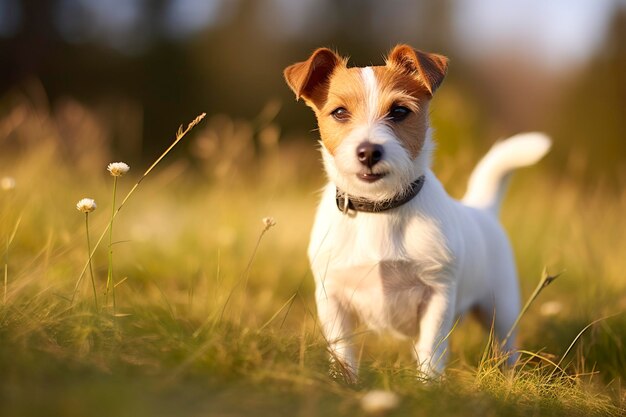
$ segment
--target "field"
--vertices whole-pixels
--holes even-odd
[[[624,415],[626,366],[626,238],[626,189],[605,184],[581,185],[586,160],[573,153],[561,171],[550,169],[552,158],[564,158],[557,140],[552,154],[538,166],[517,173],[503,208],[503,221],[515,247],[524,297],[530,296],[544,270],[560,277],[544,289],[521,320],[518,339],[522,357],[515,369],[503,369],[488,336],[470,317],[459,322],[451,336],[451,362],[442,381],[418,382],[406,342],[394,342],[360,329],[353,340],[360,350],[362,379],[355,387],[329,377],[326,350],[316,322],[312,279],[305,254],[317,193],[324,180],[313,140],[282,142],[279,128],[273,121],[277,109],[270,104],[255,120],[242,121],[223,116],[207,116],[131,191],[151,162],[136,165],[108,145],[106,120],[76,103],[52,110],[24,99],[5,106],[0,123],[0,177],[12,177],[0,191],[0,232],[3,275],[0,310],[0,416],[111,416],[360,415],[362,398],[369,390],[391,390],[399,396],[399,405],[388,413],[394,416],[496,416],[560,415],[575,416]],[[470,170],[487,147],[465,145],[454,151],[442,149],[436,156],[435,170],[453,196],[461,196]],[[75,206],[83,197],[95,198],[98,208],[88,216],[94,283],[90,275],[85,216]],[[113,178],[106,170],[108,162],[127,161],[132,170],[117,180],[116,204],[113,208]],[[109,265],[109,225],[111,213],[132,192],[114,218],[111,263],[113,288],[105,295]],[[277,225],[267,228],[262,218],[273,216]],[[176,126],[163,135],[175,138]],[[436,140],[446,142],[445,128]]]

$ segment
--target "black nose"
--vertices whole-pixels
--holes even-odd
[[[369,142],[362,142],[357,148],[357,156],[359,161],[364,165],[370,168],[372,167],[382,159],[383,155],[383,146]]]

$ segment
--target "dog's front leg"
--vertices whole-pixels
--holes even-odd
[[[316,300],[319,319],[322,327],[323,333],[328,343],[331,363],[331,375],[338,373],[342,374],[346,381],[350,383],[355,383],[357,379],[357,365],[350,339],[353,332],[353,326],[351,314],[336,298],[329,296],[322,290],[316,291]]]
[[[449,284],[437,287],[432,287],[433,291],[430,296],[425,302],[422,316],[420,320],[420,334],[418,339],[414,346],[414,353],[417,361],[418,371],[425,376],[431,378],[440,375],[443,371],[447,354],[448,338],[453,325],[456,294],[456,290],[453,285]]]

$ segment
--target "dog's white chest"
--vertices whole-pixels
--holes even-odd
[[[416,266],[408,261],[382,261],[372,264],[363,264],[345,268],[330,268],[328,277],[333,277],[322,284],[326,292],[331,296],[339,299],[341,303],[356,313],[359,317],[368,327],[379,331],[386,330],[399,336],[414,337],[418,332],[418,321],[421,308],[430,295],[430,288],[419,278]]]
[[[418,333],[418,326],[421,310],[430,297],[433,286],[440,284],[436,281],[441,275],[441,271],[449,265],[451,257],[438,226],[426,219],[415,217],[393,217],[377,214],[359,213],[355,216],[341,214],[337,208],[325,203],[331,196],[324,196],[312,235],[309,254],[317,281],[318,291],[323,291],[322,296],[332,297],[358,315],[360,319],[372,329],[390,331],[397,335],[413,337]]]

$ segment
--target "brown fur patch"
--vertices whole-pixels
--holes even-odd
[[[336,66],[345,66],[346,62],[330,49],[324,48],[319,48],[305,61],[296,63],[288,67],[284,71],[284,76],[287,83],[294,92],[298,100],[301,96],[309,106],[315,109],[317,107],[322,106],[326,99],[330,79]]]
[[[442,55],[415,50],[407,45],[397,45],[389,54],[387,60],[387,65],[395,66],[399,69],[418,78],[419,80],[427,89],[432,96],[442,82],[447,71],[448,63],[448,59]]]
[[[415,158],[422,149],[428,125],[428,104],[430,100],[429,91],[416,79],[392,66],[372,67],[376,78],[377,90],[377,107],[375,113],[375,119],[380,122],[387,116],[391,108],[395,105],[405,106],[411,110],[409,116],[400,122],[386,121],[410,154],[411,158]],[[323,107],[315,110],[322,140],[327,150],[333,155],[336,149],[344,138],[348,136],[355,126],[368,123],[367,93],[362,74],[361,68],[336,67],[330,80],[327,99]],[[339,122],[332,116],[332,112],[339,107],[343,107],[349,111],[350,117],[349,121]]]
[[[424,143],[428,127],[428,107],[430,100],[430,93],[424,86],[413,77],[396,69],[394,66],[374,67],[378,86],[378,103],[379,113],[383,118],[395,104],[406,107],[412,112],[403,120],[398,122],[389,121],[389,125],[407,150],[413,159],[419,154]]]
[[[332,155],[342,141],[358,123],[365,123],[367,116],[365,104],[366,100],[366,95],[365,86],[361,75],[360,68],[348,68],[344,66],[336,68],[330,80],[329,88],[326,102],[322,107],[315,110],[321,137],[325,147]],[[333,117],[332,112],[339,107],[347,109],[350,114],[350,119],[343,122],[339,122]]]

